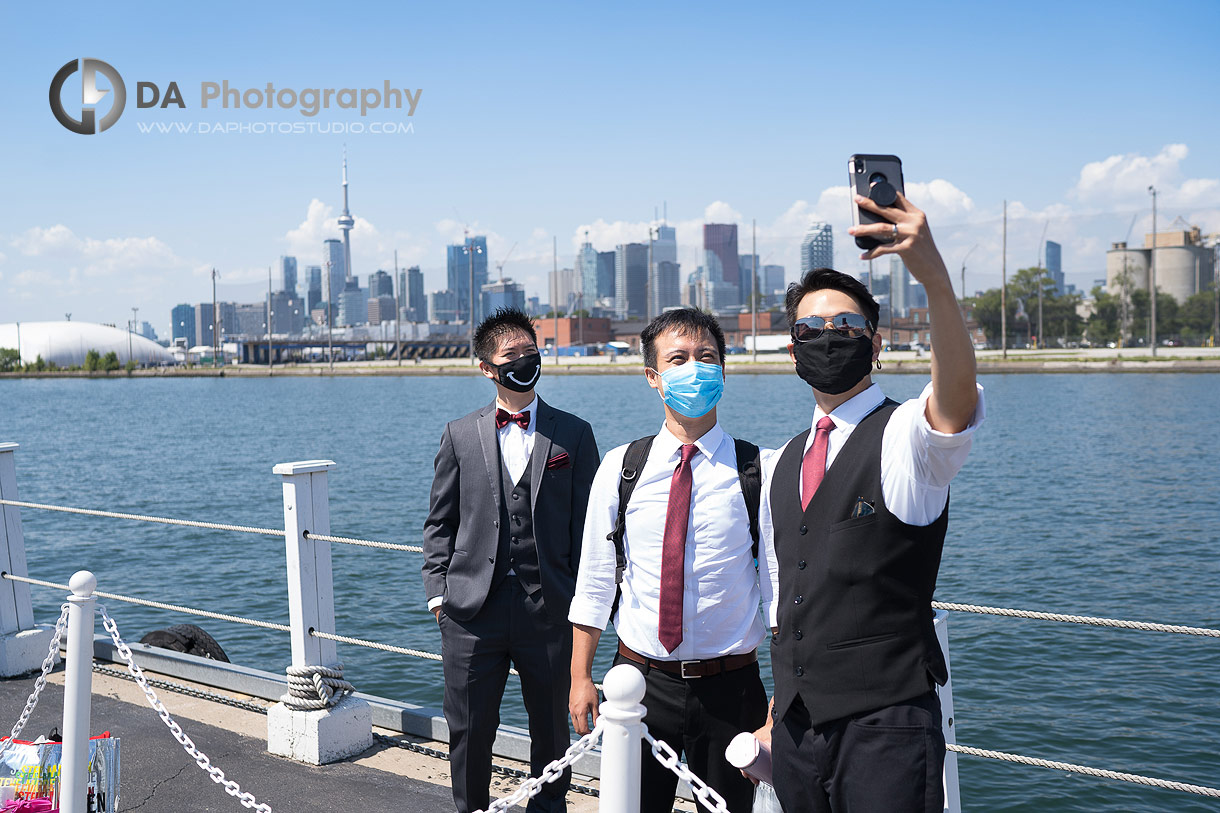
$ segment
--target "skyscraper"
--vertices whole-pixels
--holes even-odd
[[[586,231],[586,240],[582,245],[577,255],[576,264],[577,271],[580,277],[580,282],[585,307],[590,308],[594,307],[599,297],[598,290],[598,253],[588,240]]]
[[[753,254],[740,254],[738,260],[740,287],[740,301],[743,305],[748,306],[750,293],[756,289],[762,294],[761,285],[755,285],[752,280],[755,267],[759,269],[761,279],[761,267],[758,263],[758,256]]]
[[[672,288],[676,290],[677,282],[668,276],[676,273],[677,259],[676,230],[668,225],[662,225],[657,228],[651,244],[651,266],[649,270],[648,311],[649,319],[660,314],[665,307],[677,304],[677,302],[670,302],[671,289],[663,284],[660,275],[661,263],[667,263],[667,283],[672,282]],[[662,300],[670,304],[662,304]]]
[[[705,254],[705,268],[713,281],[738,285],[740,280],[738,255],[737,224],[703,224],[703,246]]]
[[[616,258],[616,251],[597,252],[597,299],[599,303],[604,301],[608,304],[612,304],[616,294],[615,288],[616,274],[615,268]]]
[[[457,315],[457,320],[477,323],[481,319],[479,303],[475,302],[475,313],[472,321],[469,311],[470,305],[470,283],[471,263],[473,258],[473,273],[475,290],[479,291],[487,282],[488,256],[485,236],[466,237],[462,244],[448,245],[447,250],[447,273],[448,289],[456,294],[455,308]]]
[[[505,280],[486,283],[481,290],[483,313],[490,314],[501,308],[511,307],[525,311],[526,301],[524,287],[508,278],[503,279]]]
[[[644,318],[647,307],[648,257],[648,245],[640,243],[630,243],[617,245],[615,253],[615,318],[620,320]]]
[[[656,282],[656,313],[659,314],[668,308],[681,306],[680,265],[676,262],[665,260],[656,264],[655,274],[654,278]]]
[[[901,318],[907,316],[912,305],[910,298],[910,275],[905,265],[898,255],[890,255],[890,301],[892,318]]]
[[[343,160],[342,181],[344,206],[342,215],[338,219],[338,225],[343,233],[343,252],[345,277],[355,275],[352,269],[350,243],[350,232],[354,225],[354,219],[350,213],[348,203],[348,186],[346,150],[344,150]]]
[[[306,315],[303,300],[292,291],[281,291],[271,294],[271,317],[273,334],[297,335],[301,333]]]
[[[405,288],[407,295],[405,306],[408,312],[407,319],[413,322],[428,322],[428,306],[424,291],[424,281],[422,272],[418,266],[413,266],[406,270],[406,284]]]
[[[279,278],[280,286],[277,290],[295,294],[297,287],[297,261],[295,257],[291,256],[281,256],[279,259]]]
[[[558,310],[562,314],[570,314],[576,307],[580,290],[580,278],[575,269],[561,269],[548,272],[548,289],[552,311]]]
[[[390,274],[383,270],[379,270],[368,276],[368,295],[370,299],[385,296],[394,297],[393,280]],[[384,316],[382,320],[388,320],[390,316]]]
[[[1047,241],[1045,245],[1045,267],[1049,278],[1054,284],[1054,292],[1056,296],[1061,296],[1065,293],[1064,278],[1061,263],[1061,245],[1054,241]]]
[[[814,221],[810,226],[801,244],[800,254],[801,258],[801,271],[802,275],[813,269],[820,268],[834,268],[834,258],[832,228],[830,224],[818,221]]]
[[[349,276],[342,291],[339,296],[338,303],[339,308],[337,322],[338,326],[355,326],[367,323],[367,292],[359,287],[358,282],[355,277]]]
[[[196,333],[195,308],[188,304],[179,304],[172,309],[172,342],[177,343],[179,339],[183,340],[188,349],[195,345]]]
[[[768,264],[760,267],[759,273],[764,300],[767,307],[783,303],[785,292],[785,267],[781,265]]]
[[[456,321],[456,294],[449,290],[431,292],[428,296],[429,303],[428,308],[428,321],[433,323],[444,322],[448,323]]]
[[[195,305],[195,318],[196,332],[193,342],[193,346],[203,346],[210,347],[214,346],[215,310],[211,301]]]
[[[347,267],[345,262],[343,245],[339,240],[331,238],[323,241],[322,269],[329,269],[324,271],[324,289],[322,293],[322,300],[331,303],[332,310],[338,301],[338,297],[345,287],[347,272]]]
[[[306,312],[310,313],[319,306],[322,300],[322,269],[318,266],[307,266],[305,269],[305,274],[307,281],[306,308]]]

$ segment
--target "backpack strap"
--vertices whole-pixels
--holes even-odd
[[[619,482],[619,498],[616,523],[607,539],[613,542],[615,549],[615,579],[616,591],[611,610],[611,621],[617,611],[621,596],[621,584],[626,565],[624,540],[625,532],[625,517],[629,501],[648,456],[656,435],[638,439],[630,443],[624,455],[623,464]]]
[[[760,534],[759,527],[759,510],[761,498],[761,467],[759,446],[735,437],[734,441],[740,485],[746,504],[752,541],[752,553],[754,558],[758,559]]]

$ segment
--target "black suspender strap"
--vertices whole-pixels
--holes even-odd
[[[754,558],[758,559],[760,534],[759,529],[759,509],[761,497],[761,473],[760,450],[756,445],[744,440],[734,438],[740,485],[746,504],[752,541],[752,553]]]

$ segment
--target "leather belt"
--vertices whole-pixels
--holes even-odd
[[[620,641],[618,651],[624,658],[638,664],[644,665],[651,669],[656,669],[688,679],[712,676],[746,667],[757,661],[757,651],[753,650],[748,653],[724,656],[707,660],[685,661],[670,661],[656,660],[640,654],[629,648]]]

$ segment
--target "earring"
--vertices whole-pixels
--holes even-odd
[[[877,371],[882,369],[882,365],[879,359],[878,358],[875,362]]]

